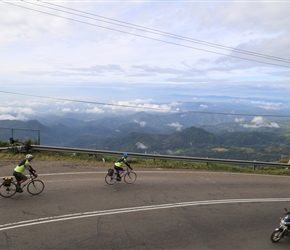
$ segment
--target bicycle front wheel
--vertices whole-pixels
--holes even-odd
[[[129,172],[124,176],[124,180],[127,184],[131,184],[134,183],[137,178],[137,174],[134,172]]]
[[[105,177],[105,181],[108,185],[112,185],[116,183],[117,180],[114,174],[114,176],[111,176],[107,174]]]
[[[35,195],[37,195],[41,193],[44,189],[44,183],[40,180],[34,180],[30,182],[27,186],[27,190],[30,194]]]
[[[0,187],[0,195],[3,197],[8,198],[13,196],[16,192],[17,188],[15,183],[13,182],[11,182],[9,186],[5,186],[3,183]]]

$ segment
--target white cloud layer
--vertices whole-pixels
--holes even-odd
[[[257,106],[267,110],[280,110],[284,108],[285,108],[285,104],[284,104],[280,102],[277,103],[273,102],[257,101],[252,101],[251,103]]]
[[[33,115],[35,112],[32,108],[18,107],[0,107],[0,120],[21,120],[25,121],[29,119],[29,116]]]
[[[167,96],[184,95],[226,95],[238,97],[254,97],[268,99],[276,98],[282,103],[287,100],[290,87],[289,59],[283,60],[290,52],[290,2],[216,1],[193,2],[189,1],[156,2],[100,1],[75,2],[71,1],[54,1],[53,5],[39,1],[13,1],[14,5],[1,1],[0,6],[1,10],[0,21],[1,34],[0,39],[0,82],[1,90],[6,91],[65,98],[73,96],[77,99],[86,98],[103,102],[129,104],[128,100],[148,99],[152,101],[136,103],[139,107],[152,107],[170,110],[178,103],[170,105],[152,104],[157,102],[162,103]],[[0,93],[0,99],[20,100],[20,96]],[[283,106],[274,106],[268,101],[258,104],[267,109],[277,109]],[[94,109],[87,112],[102,112],[102,110]]]
[[[18,120],[25,121],[29,120],[29,118],[21,114],[18,114],[14,116],[15,115],[5,114],[0,114],[0,120]]]

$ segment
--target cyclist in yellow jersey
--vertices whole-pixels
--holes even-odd
[[[122,167],[124,163],[125,164],[132,170],[133,169],[130,165],[127,160],[128,155],[129,154],[125,153],[124,152],[123,157],[119,158],[117,162],[115,162],[114,168],[117,172],[117,180],[119,181],[121,180],[120,175],[121,174],[126,170]]]
[[[26,159],[22,160],[15,168],[13,174],[17,181],[17,192],[23,192],[23,190],[21,188],[20,184],[26,181],[29,178],[23,174],[26,169],[36,178],[38,176],[35,170],[31,167],[29,163],[34,159],[33,155],[29,154],[27,154],[26,157]]]

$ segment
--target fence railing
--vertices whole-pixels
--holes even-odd
[[[40,130],[32,129],[15,128],[12,128],[0,127],[0,131],[5,130],[10,130],[11,132],[11,139],[15,138],[15,132],[19,131],[17,132],[21,133],[19,132],[25,132],[26,134],[30,132],[33,133],[37,133],[37,140],[39,144],[40,142]]]

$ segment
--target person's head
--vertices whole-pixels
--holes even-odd
[[[128,156],[127,152],[126,154],[125,152],[123,155],[124,158],[127,158]]]
[[[27,154],[26,157],[27,160],[31,161],[34,157],[33,155],[29,154]]]

